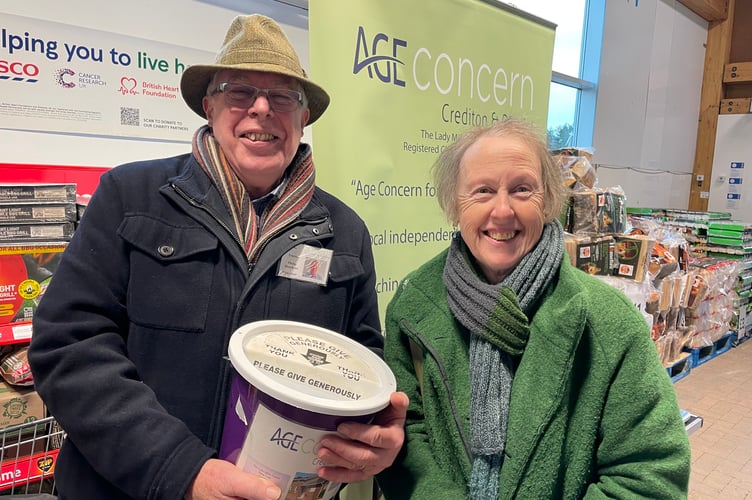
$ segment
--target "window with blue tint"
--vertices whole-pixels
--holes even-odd
[[[548,133],[549,149],[555,149],[579,146],[576,142],[575,129],[577,122],[577,114],[579,93],[578,89],[552,81],[550,91],[548,121],[547,125]]]
[[[556,24],[556,30],[552,68],[552,81],[550,90],[548,120],[549,147],[553,149],[567,146],[586,147],[592,146],[603,23],[605,8],[605,0],[566,0],[555,2],[548,0],[513,0],[508,3],[519,9]]]

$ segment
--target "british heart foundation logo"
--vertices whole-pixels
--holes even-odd
[[[120,78],[120,85],[119,92],[123,95],[137,95],[140,93],[136,89],[138,83],[135,78],[125,77]]]

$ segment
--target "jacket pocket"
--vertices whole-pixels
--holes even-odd
[[[272,317],[280,317],[314,324],[337,331],[345,332],[350,318],[350,312],[356,287],[356,282],[366,273],[358,256],[347,254],[335,254],[330,266],[326,286],[294,279],[277,279],[273,285],[273,293],[269,304]]]
[[[334,258],[329,270],[329,278],[334,286],[354,280],[364,274],[364,269],[361,261],[359,257],[355,255],[345,254],[340,254]]]
[[[178,331],[201,332],[205,329],[210,293],[212,288],[214,264],[216,260],[217,239],[199,224],[177,226],[147,215],[132,215],[126,217],[119,230],[119,235],[133,247],[130,256],[130,278],[128,292],[128,311],[132,322],[148,327]]]

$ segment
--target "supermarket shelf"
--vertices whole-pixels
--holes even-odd
[[[0,325],[0,345],[12,344],[26,342],[30,341],[32,334],[32,324],[29,320],[28,322],[22,322],[5,325]]]
[[[692,367],[697,367],[709,361],[726,352],[731,348],[732,348],[737,337],[736,332],[730,332],[718,339],[708,346],[687,349],[686,352],[690,352],[692,359]]]

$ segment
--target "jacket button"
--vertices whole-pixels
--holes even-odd
[[[169,257],[173,255],[174,253],[174,249],[172,246],[166,245],[160,245],[157,250],[159,254],[163,257]]]
[[[298,239],[298,235],[296,234],[290,234],[289,237],[289,239],[293,240],[297,240]]]
[[[314,228],[313,227],[312,232],[315,235],[319,235],[319,231],[320,232],[318,228]]]

